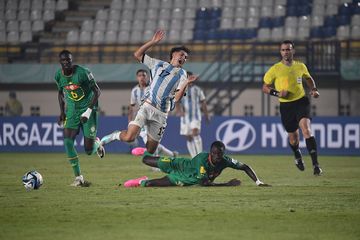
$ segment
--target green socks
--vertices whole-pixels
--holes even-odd
[[[78,158],[76,150],[74,146],[74,139],[68,138],[64,138],[64,144],[66,153],[68,157],[70,163],[73,169],[74,175],[77,176],[81,175],[81,172]]]

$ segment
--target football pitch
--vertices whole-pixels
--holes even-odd
[[[77,239],[127,239],[164,239],[168,240],[185,239],[220,239],[262,239],[266,240],[299,239],[339,239],[343,240],[360,239],[360,157],[322,156],[319,159],[325,173],[320,177],[313,176],[309,157],[305,157],[306,171],[300,172],[295,166],[291,156],[247,156],[233,155],[234,158],[250,165],[264,182],[272,184],[272,188],[261,188],[256,186],[244,172],[227,168],[215,182],[223,182],[235,178],[241,179],[242,185],[238,187],[198,187],[142,188],[127,189],[118,185],[128,179],[146,175],[150,178],[161,177],[162,173],[152,171],[140,161],[140,157],[121,154],[109,154],[101,161],[95,156],[80,155],[80,162],[83,175],[94,184],[89,188],[76,188],[68,186],[73,180],[72,170],[63,153],[55,154],[31,154],[0,153],[0,240],[29,239]],[[35,169],[44,177],[44,185],[38,190],[27,192],[22,185],[21,178],[25,172]]]

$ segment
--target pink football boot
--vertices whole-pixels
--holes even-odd
[[[143,180],[147,180],[149,178],[146,176],[145,176],[138,178],[129,180],[124,183],[124,187],[128,188],[133,187],[139,187],[141,183]]]
[[[137,147],[133,149],[132,148],[131,154],[132,152],[132,155],[138,156],[142,156],[146,150],[146,148],[141,147]]]

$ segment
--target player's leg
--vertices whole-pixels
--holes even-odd
[[[157,150],[155,151],[159,154],[157,155],[163,155],[173,157],[177,157],[179,153],[176,151],[172,151],[164,146],[165,145],[159,144]]]
[[[143,163],[149,166],[158,168],[159,167],[158,164],[158,160],[161,158],[158,156],[154,156],[147,154],[145,154],[142,159]]]
[[[295,162],[295,163],[299,170],[304,171],[305,167],[304,163],[302,159],[302,154],[299,147],[299,130],[294,131],[296,132],[290,132],[288,133],[289,141],[290,148],[291,148],[294,154]]]
[[[85,151],[87,155],[91,155],[95,153],[101,158],[105,157],[105,151],[104,147],[100,144],[100,140],[96,137],[97,133],[98,119],[98,115],[97,111],[93,111],[90,116],[90,117],[86,123],[82,124],[82,129],[84,137],[84,145]]]
[[[140,128],[138,125],[132,124],[130,123],[127,130],[115,131],[112,133],[105,136],[101,139],[101,145],[105,145],[116,140],[122,141],[125,142],[131,142],[135,141],[135,140],[139,134],[140,130]]]
[[[195,156],[196,156],[196,150],[194,142],[192,135],[187,135],[186,138],[187,150],[188,148],[189,153],[192,158]]]
[[[145,180],[141,181],[140,186],[145,187],[166,187],[175,186],[170,180],[167,176],[163,176],[165,177],[157,179]]]
[[[200,134],[200,130],[197,128],[193,128],[192,130],[192,134],[195,147],[196,153],[196,155],[202,152],[203,150],[202,138],[201,138]]]
[[[302,118],[299,123],[299,125],[302,131],[303,135],[305,139],[307,149],[311,157],[314,170],[314,175],[321,175],[322,171],[322,170],[319,165],[317,151],[317,146],[316,141],[314,136],[312,136],[311,129],[310,124],[311,126],[311,122],[309,118]]]
[[[187,122],[185,117],[181,117],[180,122],[180,135],[181,135],[185,136],[186,140],[186,143],[188,151],[191,157],[193,157],[196,155],[196,151],[195,146],[191,133],[190,123]]]

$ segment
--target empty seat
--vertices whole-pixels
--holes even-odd
[[[87,31],[81,31],[79,37],[79,43],[82,44],[89,44],[91,42],[92,38],[91,32]]]
[[[178,19],[173,19],[172,21],[171,19],[170,28],[172,30],[178,30],[176,31],[182,30],[182,25],[183,21]]]
[[[248,14],[248,9],[243,7],[237,7],[235,10],[235,17],[238,18],[246,18]]]
[[[42,11],[40,10],[34,9],[36,10],[32,10],[30,15],[30,19],[33,21],[37,20],[41,20],[42,18]]]
[[[257,7],[249,7],[248,10],[248,17],[259,17],[260,15],[260,9]]]
[[[145,28],[144,26],[145,31],[151,31],[152,33],[157,29],[157,25],[156,21],[150,20],[149,20],[145,22]]]
[[[105,33],[105,37],[104,42],[107,44],[113,44],[117,42],[117,32],[115,31],[108,31]]]
[[[29,10],[25,9],[27,10],[20,10],[18,13],[17,20],[21,21],[24,20],[29,20],[30,18],[30,14]]]
[[[297,28],[298,24],[298,18],[293,16],[289,16],[291,17],[287,17],[285,20],[285,25],[286,27],[290,27]]]
[[[260,7],[262,3],[262,0],[252,0],[248,2],[249,6],[251,6]]]
[[[245,18],[239,18],[241,17],[237,18],[236,18],[233,23],[233,28],[239,29],[247,27],[246,26],[246,22]]]
[[[193,38],[193,31],[191,30],[186,30],[186,29],[182,31],[181,36],[181,42],[186,43],[192,40]]]
[[[148,3],[147,5],[148,1],[137,1],[136,8],[136,9],[140,9],[145,10],[148,8]]]
[[[7,42],[11,44],[15,44],[19,42],[19,32],[11,31],[12,32],[8,32],[7,35]]]
[[[16,10],[13,10],[9,9],[5,11],[5,19],[8,20],[16,20],[17,16]]]
[[[121,10],[122,6],[122,0],[114,0],[111,2],[110,9],[115,10]]]
[[[144,21],[142,20],[137,20],[133,21],[132,25],[132,29],[135,30],[137,30],[142,31],[144,28]]]
[[[324,17],[320,16],[313,16],[311,22],[311,26],[314,27],[318,27],[323,25],[324,23]]]
[[[116,9],[112,9],[109,11],[109,15],[108,19],[111,20],[115,20],[119,21],[121,17],[120,14],[120,10]]]
[[[32,31],[43,31],[44,29],[44,21],[40,20],[35,20],[32,24]]]
[[[133,43],[138,43],[142,42],[142,33],[144,32],[137,30],[133,30],[130,35],[130,42]]]
[[[51,21],[55,19],[55,14],[54,10],[45,10],[43,14],[43,20],[46,21]]]
[[[325,5],[327,0],[313,0],[313,5]]]
[[[270,39],[271,35],[271,30],[268,28],[260,28],[258,31],[258,40],[262,42],[267,41]]]
[[[271,40],[276,41],[284,40],[283,39],[284,29],[281,27],[275,27],[277,28],[273,28],[271,31]]]
[[[134,12],[131,10],[126,10],[126,9],[122,11],[121,14],[121,19],[124,20],[131,20],[129,21],[133,20],[133,18]]]
[[[298,20],[298,26],[301,27],[305,27],[309,28],[311,23],[311,18],[307,16],[301,16],[303,17],[299,17]]]
[[[185,18],[195,18],[196,14],[196,9],[186,9],[184,14],[185,16]]]
[[[261,5],[262,6],[273,7],[274,5],[274,1],[272,0],[262,0]]]
[[[337,28],[337,32],[336,35],[338,40],[348,40],[350,37],[350,27],[348,26],[340,26]]]
[[[6,30],[6,24],[4,20],[0,19],[0,30],[1,32],[5,32]]]
[[[315,16],[324,16],[326,11],[325,10],[325,5],[314,5],[312,9],[312,15]]]
[[[281,16],[285,16],[286,12],[286,10],[284,6],[282,5],[276,5],[274,9],[274,16],[280,17]]]
[[[26,21],[21,21],[20,23],[19,30],[22,31],[30,31],[32,30],[31,21],[28,21],[24,20]]]
[[[154,9],[159,9],[161,7],[160,0],[149,0],[149,9],[153,8]]]
[[[19,25],[18,21],[14,20],[9,20],[11,21],[8,21],[6,25],[6,29],[8,32],[11,31],[19,31]]]
[[[69,44],[75,44],[79,42],[79,32],[76,30],[70,30],[67,34],[66,42]]]
[[[162,9],[172,9],[172,0],[161,0],[160,5]]]
[[[296,38],[296,33],[297,35],[296,28],[292,27],[285,27],[285,31],[284,36],[287,40],[288,39],[292,40]]]
[[[120,31],[118,34],[118,43],[125,44],[123,43],[128,43],[130,39],[130,35],[129,31]]]
[[[94,24],[94,31],[103,31],[103,33],[106,29],[106,21],[102,20],[96,20]]]
[[[207,0],[199,0],[198,5],[199,8],[209,8],[213,7],[211,5],[211,1]]]
[[[222,18],[221,21],[220,28],[223,29],[229,29],[233,28],[233,22],[232,18]]]
[[[190,30],[195,28],[195,20],[193,19],[186,19],[184,20],[183,29],[186,30]]]
[[[173,9],[172,14],[172,18],[177,19],[183,19],[183,10],[179,8],[175,8],[177,9]]]
[[[56,5],[56,11],[62,11],[68,9],[68,0],[57,0]]]
[[[29,0],[20,0],[19,5],[19,10],[29,10],[31,6],[31,1]]]
[[[246,27],[249,28],[258,28],[259,22],[259,18],[251,17],[247,19],[247,23]]]
[[[198,8],[197,0],[187,0],[186,5],[186,9],[194,9]]]
[[[160,9],[158,17],[160,19],[170,19],[171,17],[171,13],[170,9]]]
[[[83,31],[87,31],[92,32],[94,28],[94,25],[93,20],[84,20],[82,23],[81,30]]]
[[[55,10],[56,8],[56,1],[54,0],[45,0],[44,5],[44,9],[47,10]]]
[[[6,9],[15,10],[17,10],[18,6],[18,1],[14,0],[10,0],[12,1],[7,1],[6,4]]]
[[[223,2],[223,6],[226,7],[232,8],[236,7],[236,5],[234,0],[224,0]]]
[[[34,10],[42,10],[43,8],[43,1],[41,0],[33,0],[32,2],[31,9]]]
[[[169,29],[169,21],[164,19],[160,19],[158,22],[158,28],[165,30],[165,31]]]
[[[133,9],[131,10],[135,9],[135,1],[133,0],[123,0],[123,9]]]
[[[115,20],[111,20],[107,22],[107,31],[113,31],[117,32],[119,28],[119,22]]]
[[[22,43],[31,42],[32,40],[32,32],[30,31],[23,31],[25,32],[21,32],[19,41]]]
[[[352,26],[351,29],[351,39],[357,40],[360,39],[360,26]]]
[[[353,15],[351,19],[351,26],[360,26],[360,15],[358,14],[354,15]]]
[[[127,20],[122,20],[120,23],[120,30],[123,31],[129,31],[131,28],[131,23],[132,25],[131,21]]]
[[[227,8],[223,8],[222,11],[222,18],[233,18],[234,16],[234,8],[230,8],[226,7]],[[240,15],[239,17],[241,17]]]
[[[134,19],[140,20],[144,20],[147,19],[146,16],[146,10],[144,9],[137,9],[134,14]]]
[[[186,3],[186,1],[184,0],[175,0],[173,3],[173,8],[176,8],[185,9]]]
[[[176,30],[170,30],[167,40],[169,41],[167,42],[174,43],[179,43],[180,41],[180,32]]]
[[[154,20],[152,19],[157,19],[158,17],[158,9],[152,8],[150,9],[148,9],[147,12],[147,19]]]
[[[106,21],[108,18],[108,11],[105,9],[100,9],[99,11],[98,9],[96,16],[96,20],[101,20]]]
[[[154,31],[149,30],[145,30],[143,36],[143,42],[150,41],[148,40],[152,39],[153,35],[154,35]]]
[[[5,43],[7,40],[7,36],[5,31],[1,31],[0,29],[0,43]]]
[[[306,27],[299,27],[298,30],[297,34],[297,38],[300,40],[307,40],[309,38],[310,34],[310,28]]]
[[[273,8],[270,6],[264,6],[262,7],[261,8],[261,17],[269,17],[273,16]]]
[[[287,4],[287,0],[275,0],[275,3],[273,4],[277,5],[281,5],[286,6]]]
[[[94,31],[93,34],[92,39],[92,43],[95,44],[103,44],[105,39],[104,32],[102,31]]]
[[[334,4],[329,4],[327,5],[326,6],[325,15],[329,16],[332,15],[336,15],[338,12],[338,6]]]

